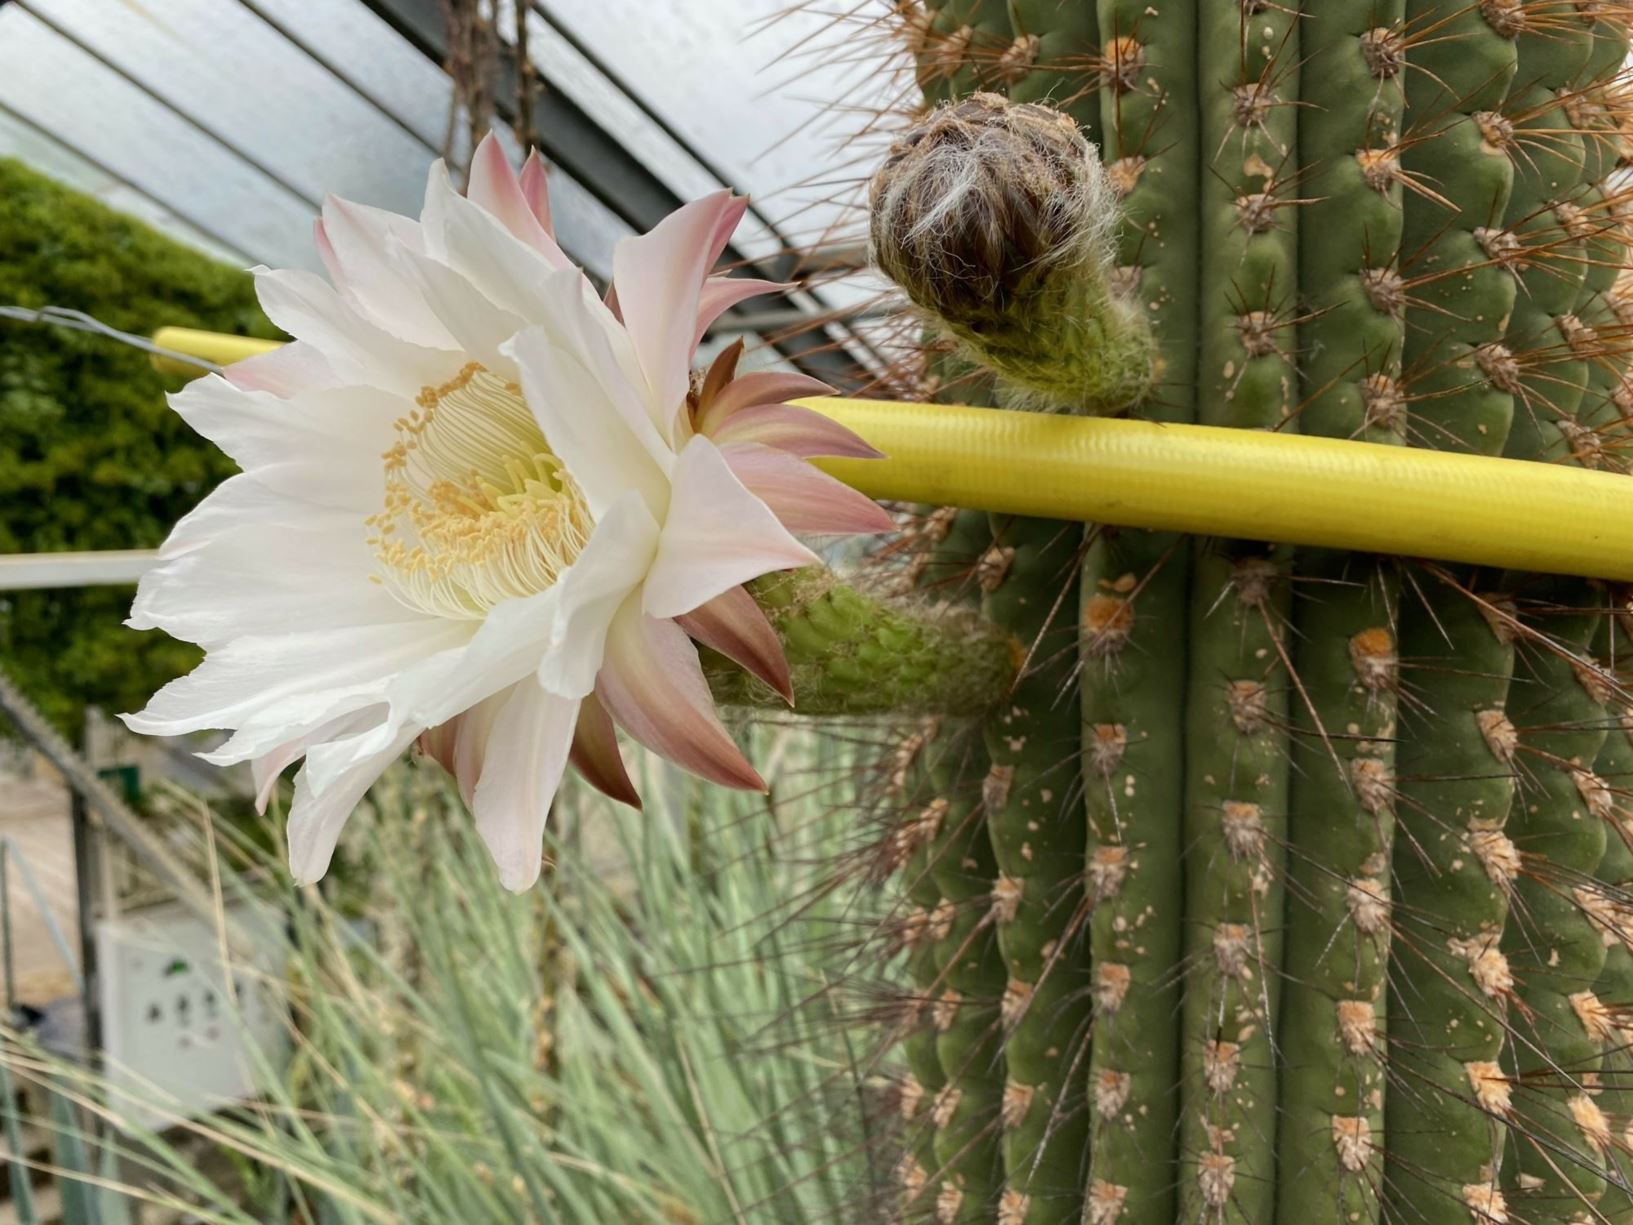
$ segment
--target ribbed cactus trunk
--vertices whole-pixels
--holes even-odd
[[[981,608],[1027,656],[1006,699],[972,722],[939,725],[942,766],[924,767],[948,818],[909,876],[919,937],[910,956],[931,1022],[907,1047],[931,1120],[917,1129],[904,1219],[1076,1224],[1633,1221],[1633,740],[1628,593],[1593,581],[961,512],[940,517]],[[928,104],[872,182],[872,247],[937,336],[995,377],[991,409],[1119,414],[1626,470],[1633,406],[1623,160],[1632,130],[1622,77],[1633,8],[1606,0],[947,0],[898,0],[894,11]]]

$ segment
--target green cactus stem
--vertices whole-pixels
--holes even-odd
[[[1307,549],[1299,554],[1292,634],[1296,695],[1289,820],[1289,916],[1279,1041],[1281,1062],[1277,1212],[1287,1221],[1336,1215],[1349,1222],[1376,1222],[1381,1216],[1388,983],[1398,690],[1398,582],[1392,562]],[[1398,269],[1402,200],[1399,144],[1404,96],[1403,4],[1366,1],[1322,9],[1301,30],[1304,63],[1299,138],[1309,205],[1301,217],[1300,274],[1306,309],[1299,326],[1299,347],[1304,356],[1299,427],[1307,433],[1396,444],[1406,440],[1406,398],[1400,383],[1405,311]]]
[[[999,1212],[1014,1225],[1079,1221],[1087,1169],[1088,1122],[1082,1076],[1086,1068],[1090,1001],[1082,869],[1085,839],[1077,748],[1079,727],[1073,623],[1081,529],[1072,524],[994,516],[991,547],[979,566],[983,612],[1028,644],[1029,659],[1012,693],[986,721],[984,732],[991,767],[982,800],[999,873],[991,893],[1007,978],[1000,1009],[1008,1078],[1003,1101],[1003,1153],[1006,1182]]]
[[[1021,648],[1012,634],[969,611],[882,600],[846,585],[826,571],[812,569],[769,575],[748,585],[781,640],[791,673],[795,712],[805,717],[886,714],[975,714],[990,708],[1008,693],[1021,657]],[[722,656],[703,650],[704,672],[720,704],[787,709],[787,703],[768,686]]]

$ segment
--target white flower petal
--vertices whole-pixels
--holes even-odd
[[[675,465],[669,511],[659,540],[657,555],[643,587],[643,610],[652,617],[672,617],[687,613],[733,587],[766,573],[817,563],[818,557],[793,537],[763,500],[751,493],[733,473],[716,445],[699,435],[688,442]]]
[[[396,338],[365,319],[330,286],[315,274],[299,271],[255,269],[258,298],[269,319],[292,336],[313,346],[338,378],[348,383],[377,386],[412,398],[421,387],[438,385],[454,375],[463,361],[462,355],[449,351],[423,347]]]
[[[370,581],[373,559],[356,516],[333,512],[305,514],[300,522],[240,521],[194,548],[167,559],[142,576],[127,624],[136,629],[160,628],[175,637],[212,649],[244,635],[276,635],[294,626],[344,627],[387,624],[425,619],[393,598],[383,585]]]
[[[592,692],[604,652],[607,629],[618,608],[641,582],[653,558],[660,530],[639,495],[632,491],[619,498],[598,522],[582,553],[558,580],[559,605],[548,648],[536,672],[542,688],[559,696],[578,698]]]
[[[335,785],[320,795],[312,791],[305,766],[296,776],[294,801],[288,818],[287,831],[291,873],[298,884],[314,884],[327,872],[339,837],[347,820],[372,784],[406,748],[419,730],[415,729],[404,733],[388,746],[349,769]]]
[[[554,272],[566,271],[576,280],[582,277],[570,264],[555,265],[531,246],[513,236],[495,215],[457,193],[450,184],[445,166],[440,161],[434,164],[429,175],[422,225],[427,253],[460,273],[496,304],[529,318],[537,317],[539,285]]]
[[[494,302],[466,277],[443,263],[417,252],[400,248],[396,255],[406,272],[421,289],[467,359],[474,359],[501,377],[515,378],[515,366],[501,347],[527,323],[526,319]]]
[[[486,747],[485,760],[472,804],[479,833],[490,851],[504,888],[518,893],[532,886],[539,876],[543,835],[551,804],[568,758],[580,704],[579,699],[550,695],[536,684],[526,681],[517,685],[492,726]]]
[[[327,506],[359,510],[364,516],[379,511],[384,494],[384,473],[379,456],[395,439],[394,423],[413,407],[411,401],[373,387],[350,387],[304,392],[285,400],[267,393],[241,390],[220,376],[210,375],[194,381],[170,398],[170,405],[189,425],[222,448],[242,469],[266,487],[288,496]]]
[[[655,517],[663,515],[667,502],[667,467],[656,457],[667,450],[643,418],[630,419],[641,410],[626,382],[621,383],[618,370],[590,365],[596,354],[558,344],[544,328],[531,328],[517,335],[507,347],[517,364],[524,395],[552,451],[560,458],[584,495],[593,516],[601,517],[628,490],[638,491]],[[643,428],[651,434],[650,445],[643,445],[637,434]]]
[[[142,712],[121,716],[130,729],[142,734],[173,735],[210,728],[238,728],[260,710],[287,698],[321,700],[325,695],[393,676],[407,665],[467,640],[473,632],[467,623],[426,619],[390,625],[296,631],[281,635],[243,636],[210,653],[198,668],[161,689]]]
[[[405,276],[395,254],[397,248],[424,250],[418,223],[395,213],[329,196],[323,203],[320,250],[327,244],[325,264],[340,295],[372,322],[399,339],[431,348],[455,349],[453,338],[433,313],[417,285]]]
[[[282,398],[307,390],[314,390],[339,385],[341,381],[315,346],[304,341],[291,341],[278,348],[235,362],[222,371],[222,376],[235,386],[247,391],[266,391]]]

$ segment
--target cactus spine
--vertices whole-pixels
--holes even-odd
[[[1594,583],[1107,528],[994,520],[983,563],[983,612],[1031,651],[1013,701],[986,717],[984,810],[998,882],[985,897],[1005,976],[992,1068],[1002,1065],[1001,1184],[969,1221],[1081,1220],[1088,1225],[1304,1221],[1489,1223],[1633,1219],[1627,1182],[1633,1001],[1633,842],[1622,842],[1633,743],[1624,734],[1627,641],[1606,628],[1622,607]],[[1099,1],[1093,6],[1026,0],[945,5],[930,13],[899,0],[929,99],[956,104],[906,136],[874,184],[873,238],[881,262],[941,329],[1008,388],[1076,387],[1050,406],[1623,469],[1633,398],[1625,336],[1633,322],[1623,198],[1629,6],[1604,0]],[[1101,225],[1039,201],[1101,198],[1078,189],[1096,174],[1032,103],[1050,101],[1096,142],[1116,204],[1115,247],[1063,239],[1060,226]],[[1126,371],[1136,314],[1154,338],[1149,390],[1130,408],[1075,377],[1090,362]],[[983,185],[914,230],[953,181]],[[919,179],[937,140],[961,152]],[[1081,722],[1061,722],[1074,671]],[[1031,258],[1066,247],[1088,253],[1075,261]],[[966,1075],[940,1059],[949,1087]]]

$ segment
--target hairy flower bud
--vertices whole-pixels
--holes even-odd
[[[1067,116],[1042,105],[1010,102],[995,94],[978,94],[938,109],[898,140],[870,185],[872,253],[877,266],[962,344],[970,358],[1000,374],[1015,400],[1102,414],[1125,408],[1142,398],[1153,378],[1153,341],[1139,310],[1112,291],[1113,239],[1118,214],[1114,191],[1093,147]]]

